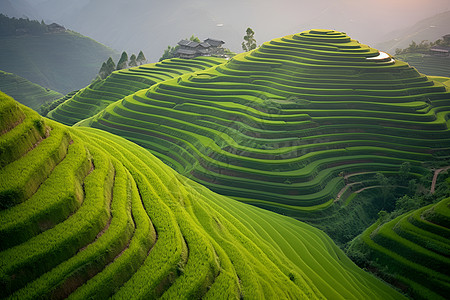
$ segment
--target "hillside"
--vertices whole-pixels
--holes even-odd
[[[23,78],[14,74],[4,72],[0,70],[0,91],[4,92],[4,93],[9,95],[21,103],[31,108],[36,111],[39,111],[40,106],[45,103],[50,102],[59,98],[63,97],[63,95],[55,91],[46,89]]]
[[[371,226],[360,236],[352,242],[349,251],[353,258],[370,269],[375,270],[382,276],[397,285],[403,285],[409,287],[409,292],[415,299],[446,299],[450,292],[450,261],[449,257],[450,251],[450,198],[445,198],[439,202],[405,213],[390,221],[381,223],[381,219]]]
[[[326,30],[311,30],[266,42],[256,50],[238,55],[226,63],[209,69],[159,83],[146,90],[142,90],[110,105],[103,112],[78,124],[102,129],[122,136],[148,149],[156,156],[179,172],[217,192],[251,204],[314,223],[344,243],[371,223],[380,209],[388,209],[389,201],[379,201],[373,197],[365,201],[355,197],[358,191],[370,189],[378,192],[384,188],[375,179],[376,173],[395,178],[404,162],[412,165],[406,177],[419,180],[429,173],[427,164],[444,164],[449,155],[450,133],[446,117],[450,110],[450,94],[442,83],[431,80],[403,62],[351,39],[343,33]],[[407,186],[398,183],[397,192],[403,193]]]
[[[122,138],[91,128],[70,128],[42,117],[0,92],[0,205],[0,297],[19,299],[51,298],[60,299],[70,295],[71,299],[107,298],[111,296],[116,299],[146,299],[158,297],[165,299],[203,298],[208,299],[272,299],[276,298],[339,299],[403,299],[399,293],[356,267],[324,233],[301,222],[220,196],[176,173],[144,149]]]
[[[21,76],[34,83],[61,93],[65,94],[71,91],[79,89],[88,85],[95,77],[101,65],[108,57],[116,54],[113,50],[89,38],[68,30],[58,32],[52,32],[36,35],[28,34],[0,35],[0,69]],[[12,20],[2,15],[0,17],[6,22],[12,22]],[[18,28],[18,30],[26,30],[26,28]]]
[[[148,88],[158,82],[177,77],[184,74],[206,69],[218,64],[222,63],[226,60],[219,58],[205,57],[202,57],[190,60],[174,59],[165,60],[161,62],[143,65],[137,67],[115,71],[105,79],[90,85],[82,89],[70,98],[50,112],[48,113],[48,117],[67,125],[72,125],[84,119],[92,116],[104,109],[108,105],[129,95],[139,90]]]

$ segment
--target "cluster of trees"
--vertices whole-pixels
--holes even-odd
[[[147,61],[142,51],[140,51],[138,55],[132,54],[129,58],[127,52],[123,51],[119,60],[116,65],[110,56],[107,61],[103,63],[99,71],[99,75],[100,79],[104,79],[110,75],[113,71],[127,68],[128,67],[135,67],[143,64],[147,62]]]
[[[378,217],[383,224],[405,213],[419,208],[429,204],[435,203],[448,196],[448,189],[447,183],[446,181],[439,183],[434,194],[431,194],[429,189],[431,173],[427,176],[422,177],[419,181],[410,176],[411,165],[407,161],[401,165],[398,175],[390,177],[385,177],[382,173],[377,173],[374,177],[381,189],[380,197],[384,204],[383,209],[379,212]],[[406,188],[406,193],[396,197],[395,196],[394,189],[399,186]],[[445,176],[443,171],[441,176]]]
[[[395,51],[395,54],[398,55],[412,53],[428,53],[431,48],[434,47],[439,46],[450,47],[450,36],[446,35],[441,39],[439,39],[433,42],[430,42],[426,40],[421,41],[420,43],[416,43],[415,41],[412,41],[408,47],[404,49],[399,49],[398,47]]]
[[[48,28],[44,21],[31,20],[22,18],[16,19],[18,18],[10,18],[4,14],[0,14],[0,36],[7,36],[27,34],[36,35],[41,35],[47,32]]]

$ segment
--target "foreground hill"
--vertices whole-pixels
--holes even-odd
[[[122,138],[92,128],[70,128],[42,117],[4,94],[0,94],[0,154],[0,296],[24,299],[49,298],[63,298],[70,295],[72,299],[105,298],[112,296],[118,299],[145,299],[159,297],[170,299],[196,298],[215,299],[247,298],[251,299],[274,298],[390,299],[403,298],[399,293],[356,267],[324,233],[304,223],[220,196],[176,173],[144,149]]]
[[[55,91],[46,89],[23,78],[14,74],[9,73],[0,71],[0,91],[4,92],[14,98],[21,103],[31,108],[36,111],[38,111],[42,104],[50,102],[59,98],[63,97],[63,95]]]
[[[354,259],[372,269],[376,270],[382,276],[399,285],[407,286],[410,294],[419,299],[446,299],[450,293],[450,197],[441,201],[401,215],[391,221],[383,223],[379,220],[370,227],[360,236],[352,242],[349,251]]]
[[[368,224],[372,222],[362,205],[370,209],[373,217],[384,206],[383,202],[370,199],[352,207],[352,190],[381,188],[374,178],[375,173],[396,175],[404,162],[412,165],[407,176],[418,178],[429,173],[423,162],[445,163],[450,151],[450,134],[447,117],[450,111],[450,94],[442,83],[431,80],[403,62],[351,39],[343,33],[329,30],[311,30],[270,41],[253,51],[238,55],[226,63],[210,69],[159,83],[146,90],[142,90],[110,105],[104,111],[79,124],[103,129],[127,138],[143,146],[176,170],[215,191],[255,205],[298,218],[314,221],[323,226],[323,219],[345,211],[339,221],[347,223],[346,228],[361,228],[358,219]],[[344,230],[334,218],[328,222],[340,236]]]
[[[104,109],[108,105],[129,95],[139,90],[148,88],[154,84],[165,80],[174,78],[184,74],[206,69],[224,62],[226,60],[219,58],[207,57],[202,57],[189,60],[184,60],[176,58],[165,60],[161,62],[143,65],[129,69],[116,71],[106,78],[81,90],[50,112],[49,111],[48,117],[67,125],[72,125],[82,120],[92,116]]]
[[[94,79],[102,63],[110,56],[115,55],[113,50],[89,38],[74,32],[59,27],[57,31],[35,34],[27,33],[27,26],[32,26],[34,21],[21,19],[16,21],[0,14],[0,19],[7,24],[0,35],[0,69],[21,76],[32,82],[64,94],[85,87]],[[14,31],[6,31],[9,24],[20,26]],[[22,30],[26,32],[18,35]],[[24,28],[19,27],[24,23]],[[37,25],[45,27],[47,25]]]

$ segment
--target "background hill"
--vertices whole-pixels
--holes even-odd
[[[24,25],[19,24],[20,20],[13,21],[2,15],[2,33],[0,37],[0,69],[16,74],[44,87],[57,91],[64,94],[86,86],[94,79],[101,65],[108,57],[116,54],[113,50],[91,39],[69,30],[53,32],[32,33],[27,32],[29,24],[35,24],[24,19]],[[17,23],[15,28],[9,31],[5,30],[8,23]]]
[[[161,2],[156,1],[136,0],[124,2],[120,0],[85,0],[81,1],[61,0],[27,0],[33,10],[39,14],[46,22],[57,22],[116,49],[123,49],[133,53],[143,50],[149,60],[156,62],[168,45],[173,45],[187,36],[194,34],[202,39],[209,37],[221,39],[226,42],[225,46],[235,52],[240,52],[242,39],[247,27],[252,27],[256,33],[255,37],[259,43],[296,32],[312,28],[329,28],[345,32],[355,38],[370,44],[386,40],[385,35],[394,29],[411,26],[420,20],[450,9],[450,3],[446,0],[421,1],[413,0],[389,0],[367,1],[332,0],[303,1],[291,0],[231,0],[227,1],[195,0],[185,1],[177,0]],[[111,31],[111,24],[103,20],[127,20],[119,23]]]
[[[41,105],[63,97],[63,95],[59,93],[52,90],[46,89],[23,78],[14,74],[9,73],[0,71],[0,90],[6,94],[14,98],[21,103],[39,112]]]
[[[450,10],[435,15],[420,21],[411,26],[391,32],[382,38],[380,42],[374,44],[374,47],[392,54],[394,54],[397,48],[402,49],[407,48],[413,40],[418,44],[425,40],[429,42],[435,41],[450,33]]]
[[[0,221],[0,296],[23,299],[58,298],[87,299],[100,296],[105,299],[112,295],[120,299],[200,299],[270,299],[279,298],[334,299],[404,299],[402,295],[356,266],[345,255],[323,232],[296,220],[238,202],[214,193],[176,173],[144,149],[122,138],[91,128],[70,128],[41,117],[31,110],[0,93]]]

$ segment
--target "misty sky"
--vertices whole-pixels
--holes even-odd
[[[135,52],[143,49],[150,61],[157,59],[168,45],[174,45],[181,39],[195,34],[202,39],[209,37],[221,39],[226,42],[225,46],[236,52],[241,52],[240,43],[247,27],[253,27],[258,44],[274,38],[314,28],[333,29],[344,32],[363,43],[370,45],[387,40],[389,32],[410,26],[425,18],[450,10],[450,0],[289,0],[157,0],[41,0],[0,0],[10,2],[16,7],[29,5],[28,13],[49,22],[57,22],[71,29],[93,38],[119,51],[125,50]]]

